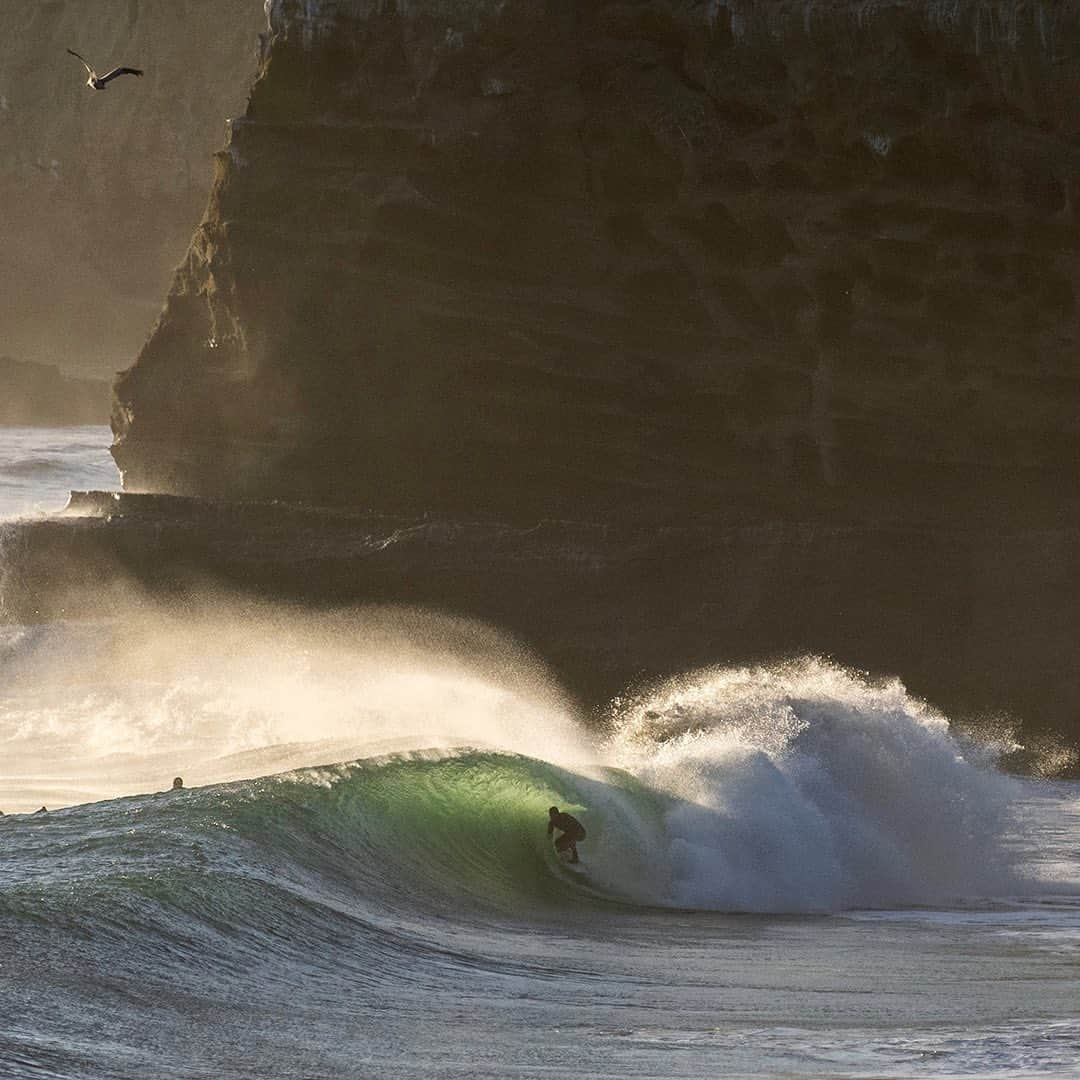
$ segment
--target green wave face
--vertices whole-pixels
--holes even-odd
[[[943,718],[909,696],[899,683],[871,684],[814,662],[776,671],[708,672],[663,689],[629,713],[611,741],[595,751],[623,768],[558,764],[508,751],[430,750],[354,761],[170,794],[135,796],[0,825],[15,849],[7,853],[29,901],[42,881],[58,910],[86,913],[100,883],[101,907],[115,912],[140,874],[161,904],[200,920],[219,894],[225,919],[257,927],[266,911],[265,891],[285,890],[284,904],[326,904],[344,917],[385,922],[418,912],[439,918],[545,918],[555,912],[617,903],[723,911],[825,912],[1015,895],[1023,881],[1007,832],[1012,783],[966,754]],[[546,829],[552,803],[574,813],[588,829],[579,867],[558,860]],[[233,893],[241,881],[251,887],[252,905]]]
[[[369,901],[400,907],[440,908],[463,902],[494,911],[613,901],[640,903],[663,902],[663,874],[654,853],[662,851],[659,799],[622,770],[601,768],[589,776],[514,754],[467,752],[449,756],[412,755],[302,771],[244,785],[246,793],[232,803],[231,824],[273,858],[286,854],[291,861]],[[557,856],[547,832],[548,807],[555,804],[579,817],[588,829],[579,866],[570,867]]]

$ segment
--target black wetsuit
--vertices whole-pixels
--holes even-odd
[[[579,821],[571,815],[561,812],[553,816],[549,816],[548,829],[549,836],[557,829],[563,834],[555,840],[555,847],[557,851],[562,852],[567,850],[571,852],[573,862],[579,861],[576,846],[577,842],[585,839],[586,831]]]

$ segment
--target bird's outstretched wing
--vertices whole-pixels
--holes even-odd
[[[85,60],[82,56],[73,50],[69,49],[65,49],[69,54],[74,56],[81,61],[91,77],[96,77],[96,74],[94,70]]]
[[[121,75],[129,74],[141,77],[143,74],[143,70],[127,67],[118,67],[108,72],[99,78],[99,82],[103,85],[113,79]]]

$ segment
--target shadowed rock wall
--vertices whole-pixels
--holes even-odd
[[[268,11],[274,33],[245,117],[233,124],[208,207],[152,339],[117,387],[115,455],[129,489],[475,512],[681,518],[740,508],[767,516],[830,512],[835,505],[927,518],[970,512],[1054,520],[1062,497],[1075,502],[1074,464],[1080,457],[1078,134],[1080,7],[1075,3],[692,3],[688,0],[527,4],[476,0],[434,3],[277,2]]]
[[[259,31],[266,25],[261,0],[6,0],[0,12],[0,351],[35,360],[61,361],[65,368],[105,376],[130,363],[152,328],[170,280],[204,208],[213,177],[210,155],[221,144],[224,119],[241,108],[257,68]],[[120,64],[145,69],[143,79],[125,77],[96,93],[87,88],[84,68],[65,49],[77,50],[102,72]]]

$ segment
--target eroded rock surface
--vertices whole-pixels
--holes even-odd
[[[115,455],[130,489],[468,512],[681,518],[749,506],[772,516],[865,501],[919,517],[975,510],[1051,521],[1063,496],[1074,501],[1080,448],[1078,347],[1080,18],[1077,4],[640,2],[524,4],[477,0],[432,3],[274,0],[267,8],[273,35],[248,107],[219,156],[211,200],[152,339],[117,388]]]

